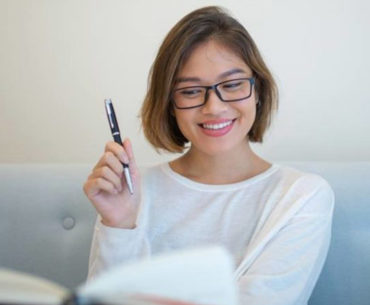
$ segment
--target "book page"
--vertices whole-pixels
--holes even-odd
[[[68,290],[63,287],[45,279],[20,272],[7,269],[0,269],[0,302],[3,303],[36,304],[46,304],[51,305],[56,304],[60,304],[61,300],[65,298],[68,294]]]
[[[180,251],[156,257],[128,265],[120,265],[105,273],[77,289],[77,295],[83,298],[99,300],[105,303],[120,303],[125,297],[135,295],[144,295],[161,297],[186,302],[197,304],[214,305],[234,305],[238,303],[237,300],[236,285],[233,277],[233,265],[231,257],[223,248],[214,247],[200,249]]]

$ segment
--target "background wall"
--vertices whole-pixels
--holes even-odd
[[[367,0],[317,0],[305,1],[283,0],[217,1],[181,0],[144,1],[30,0],[0,0],[0,162],[14,163],[35,162],[45,163],[56,162],[69,163],[74,162],[95,163],[103,151],[105,142],[111,139],[103,104],[104,98],[111,97],[114,101],[122,133],[132,139],[137,159],[140,164],[154,163],[176,157],[172,155],[158,155],[146,142],[140,130],[140,122],[137,116],[146,89],[147,75],[158,48],[167,31],[185,14],[204,5],[217,4],[227,7],[235,17],[243,23],[255,40],[278,82],[281,100],[280,109],[263,145],[254,145],[255,150],[268,160],[331,160],[335,161],[370,160],[369,122],[370,106],[369,78],[370,64],[370,20],[369,16],[370,4]]]

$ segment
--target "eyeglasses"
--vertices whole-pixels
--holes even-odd
[[[179,109],[189,109],[199,107],[206,104],[209,94],[209,90],[213,89],[220,100],[224,102],[235,102],[240,101],[246,99],[250,97],[252,93],[252,88],[255,83],[255,78],[240,78],[238,79],[228,80],[209,86],[192,86],[179,88],[174,90],[172,94],[172,99],[176,108]]]

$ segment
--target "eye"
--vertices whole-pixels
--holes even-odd
[[[199,96],[202,92],[203,91],[202,88],[197,88],[193,87],[195,88],[188,88],[180,90],[178,92],[181,96],[191,98],[191,97],[195,97]]]
[[[237,89],[241,87],[242,87],[243,83],[243,81],[232,81],[234,82],[229,82],[222,85],[222,89],[229,90],[233,89]]]

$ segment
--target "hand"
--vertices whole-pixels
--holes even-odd
[[[137,216],[141,193],[139,172],[135,161],[130,140],[127,139],[123,141],[123,147],[115,142],[111,141],[106,144],[105,151],[103,155],[98,162],[89,176],[83,187],[84,192],[102,218],[102,223],[107,226],[123,228],[134,228]],[[123,171],[123,166],[121,162],[129,164],[129,168],[132,180],[134,194],[130,194]]]

